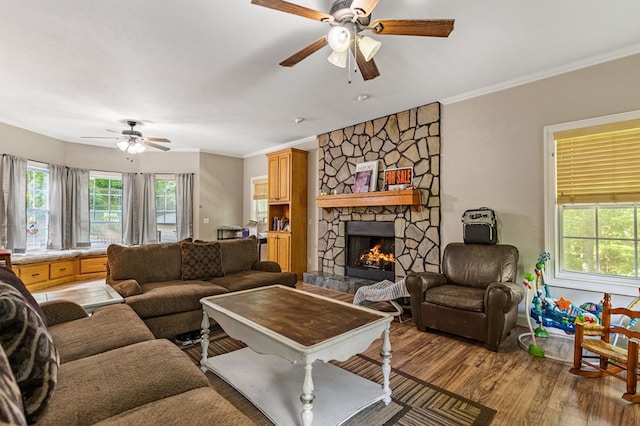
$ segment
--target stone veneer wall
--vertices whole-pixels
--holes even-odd
[[[319,265],[323,274],[345,275],[345,221],[357,220],[370,221],[394,221],[395,230],[396,278],[404,277],[408,271],[440,271],[440,103],[434,103],[338,130],[319,136],[319,176],[320,192],[352,193],[356,163],[379,160],[378,190],[383,187],[383,172],[385,168],[414,167],[414,187],[422,191],[422,205],[419,211],[413,206],[355,207],[333,208],[328,212],[322,209],[318,230],[319,240],[318,247]]]

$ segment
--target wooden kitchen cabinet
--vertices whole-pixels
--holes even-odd
[[[279,232],[268,232],[267,245],[268,259],[277,262],[281,267],[283,271],[290,271],[291,267],[290,262],[291,254],[290,250],[291,246],[291,239],[289,233]]]
[[[268,224],[267,247],[268,259],[279,263],[283,271],[296,272],[300,281],[306,269],[307,259],[307,194],[308,152],[301,150],[290,148],[268,154]]]

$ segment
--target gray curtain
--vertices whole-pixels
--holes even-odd
[[[141,244],[158,243],[157,230],[156,208],[155,191],[155,175],[151,173],[143,173],[143,187],[142,210],[142,217]]]
[[[2,186],[3,196],[1,225],[2,223],[2,245],[16,253],[24,253],[26,250],[26,193],[27,171],[27,159],[16,157],[4,154],[2,160]]]
[[[64,248],[63,243],[64,236],[63,215],[65,209],[66,193],[66,187],[67,167],[58,165],[49,165],[49,222],[47,244],[47,249],[53,249],[58,250]]]
[[[89,197],[89,170],[70,168],[68,170],[66,192],[66,214],[63,219],[65,230],[65,237],[63,244],[65,248],[69,248],[90,247]]]
[[[192,236],[193,208],[193,174],[189,173],[180,173],[176,175],[176,232],[178,241]]]
[[[123,244],[128,245],[133,245],[139,243],[138,209],[137,196],[136,173],[122,173],[122,216],[123,238]]]

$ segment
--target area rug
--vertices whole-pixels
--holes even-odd
[[[379,402],[363,410],[342,425],[346,426],[437,425],[449,426],[468,425],[478,426],[489,425],[496,412],[492,409],[428,383],[396,369],[392,368],[390,376],[390,383],[392,390],[392,401],[389,405]],[[231,386],[211,372],[206,373],[212,387],[260,426],[268,426],[272,425],[269,419]],[[344,362],[334,362],[334,364],[346,370],[378,383],[382,383],[381,362],[362,355],[357,355]],[[211,331],[208,356],[217,356],[246,347],[243,343],[228,337],[221,329]],[[201,346],[197,344],[183,349],[198,366],[201,358]]]

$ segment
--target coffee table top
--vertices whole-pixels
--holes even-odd
[[[306,347],[312,346],[357,329],[381,322],[390,322],[392,317],[388,314],[356,306],[343,302],[283,286],[275,285],[209,297],[201,299],[202,304],[261,326]]]
[[[34,298],[38,303],[42,303],[57,300],[69,300],[80,305],[89,312],[98,307],[105,306],[111,304],[123,303],[124,299],[110,286],[105,284],[103,285],[80,287],[72,289],[62,290],[49,292],[33,293]]]

